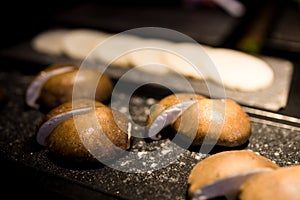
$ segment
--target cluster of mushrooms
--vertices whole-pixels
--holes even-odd
[[[242,200],[263,200],[270,199],[274,200],[293,199],[299,199],[300,183],[300,165],[280,167],[267,158],[252,151],[248,150],[236,150],[234,151],[226,151],[212,155],[201,161],[195,165],[190,174],[188,180],[189,187],[188,194],[191,199],[213,199],[219,197],[225,197],[229,200],[233,200],[237,199]]]
[[[81,69],[77,65],[69,64],[55,64],[48,67],[35,76],[29,85],[26,92],[26,102],[28,106],[39,109],[46,113],[38,125],[36,136],[37,142],[41,145],[46,146],[55,154],[65,160],[79,162],[93,162],[99,159],[109,160],[118,155],[120,151],[129,149],[130,145],[130,133],[129,124],[126,116],[118,111],[111,109],[103,103],[111,97],[113,86],[112,80],[106,75],[98,70],[93,68]],[[73,88],[76,82],[82,89],[75,99],[73,99]],[[95,125],[90,119],[94,117],[98,120],[99,127],[94,127]],[[97,83],[95,91],[89,91],[88,89],[93,83]],[[92,151],[100,152],[96,159],[90,152]],[[95,98],[91,100],[91,96]]]
[[[37,142],[41,145],[45,146],[54,154],[66,160],[78,162],[96,162],[100,160],[111,160],[131,147],[131,125],[127,117],[120,112],[109,107],[105,102],[111,97],[114,84],[108,76],[94,68],[81,69],[77,66],[72,64],[56,64],[50,66],[36,75],[28,87],[26,93],[26,102],[28,106],[47,112],[38,125],[36,136]],[[227,147],[241,146],[247,142],[251,134],[251,124],[248,116],[237,103],[229,99],[210,99],[197,94],[179,93],[165,97],[152,107],[146,123],[149,129],[149,137],[153,139],[159,139],[158,135],[164,127],[169,126],[177,134],[190,141],[189,145],[198,146],[206,142]],[[224,152],[211,156],[197,164],[192,171],[189,178],[189,197],[197,199],[216,197],[207,186],[217,182],[219,192],[224,185],[231,185],[235,189],[229,188],[230,192],[226,191],[223,195],[229,194],[235,196],[242,182],[248,178],[263,172],[268,176],[269,172],[276,169],[276,174],[279,167],[267,159],[245,150]],[[242,199],[246,199],[249,194],[248,189],[257,185],[249,182],[242,185],[241,194]],[[95,90],[93,100],[89,91],[85,91],[84,87],[88,86],[91,81],[98,83]],[[73,88],[75,83],[83,86],[83,92],[73,100]],[[91,119],[96,119],[97,127]],[[97,152],[96,156],[90,152]],[[227,184],[229,180],[233,184]]]
[[[38,126],[37,135],[37,142],[42,145],[49,147],[50,150],[59,155],[68,158],[80,161],[91,160],[93,157],[89,152],[96,150],[104,153],[97,158],[113,158],[117,152],[116,148],[106,147],[101,150],[101,146],[105,146],[109,142],[101,140],[109,139],[111,141],[110,146],[116,146],[123,150],[129,149],[131,136],[130,130],[131,124],[125,115],[116,110],[112,109],[103,103],[108,100],[111,96],[113,88],[113,82],[108,76],[96,69],[92,68],[79,69],[77,65],[63,64],[56,64],[50,66],[36,75],[29,85],[26,94],[26,101],[29,106],[41,109],[48,112]],[[247,115],[238,104],[231,100],[227,99],[210,99],[197,94],[181,93],[168,96],[159,101],[151,110],[147,120],[147,124],[149,128],[149,134],[151,138],[155,139],[161,129],[153,130],[158,126],[164,126],[171,125],[174,131],[179,133],[192,140],[191,145],[193,146],[202,144],[205,137],[208,137],[218,145],[231,147],[242,145],[249,139],[251,132],[251,126],[250,121]],[[96,116],[101,130],[86,125],[94,115]],[[73,99],[73,89],[75,82],[82,87],[82,91]],[[95,94],[93,97],[85,87],[89,87],[90,83],[97,83]],[[219,129],[220,134],[214,134],[214,129]],[[184,109],[180,109],[184,104],[188,105]],[[99,131],[106,137],[99,135]],[[84,123],[80,124],[80,118]],[[85,144],[81,144],[84,139]],[[95,148],[99,145],[99,149]]]

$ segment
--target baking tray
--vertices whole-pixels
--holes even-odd
[[[8,163],[15,167],[7,167],[0,172],[8,178],[0,181],[13,180],[10,184],[4,181],[4,193],[14,191],[9,195],[14,196],[25,187],[27,192],[25,196],[35,196],[39,189],[44,188],[60,197],[65,197],[69,199],[187,199],[187,177],[195,164],[211,154],[225,150],[232,150],[232,148],[215,148],[208,154],[199,152],[195,149],[186,150],[174,161],[169,165],[159,170],[142,173],[126,173],[101,165],[70,165],[52,157],[47,149],[39,146],[35,140],[35,132],[37,123],[43,115],[40,111],[27,107],[24,100],[27,86],[37,71],[27,71],[32,65],[21,61],[18,65],[7,64],[3,67],[8,70],[0,72],[0,85],[6,88],[6,101],[1,103],[0,118],[0,156],[3,166]],[[250,149],[263,155],[282,166],[299,164],[300,158],[300,127],[299,118],[288,124],[284,124],[275,120],[271,116],[267,119],[258,118],[250,113],[252,125],[252,134],[248,143],[236,149]],[[145,87],[136,92],[131,99],[130,113],[137,123],[143,123],[146,118],[147,109],[167,93],[161,92],[153,93],[150,88]],[[134,139],[131,152],[142,152],[160,148],[170,140],[166,138],[160,141],[151,142],[141,139]],[[120,102],[125,98],[126,94],[118,93]],[[167,155],[173,151],[165,151]],[[9,178],[17,176],[14,180]]]
[[[141,72],[131,76],[131,82],[139,84],[143,84],[147,80],[160,83],[164,80],[168,80],[165,85],[169,85],[174,91],[189,92],[195,92],[213,98],[222,98],[226,97],[234,100],[243,105],[271,111],[277,111],[286,107],[288,100],[290,90],[290,86],[293,73],[293,63],[286,59],[260,55],[259,57],[268,63],[274,72],[274,80],[271,86],[263,90],[252,92],[244,92],[226,89],[224,94],[224,88],[210,81],[206,81],[188,78],[187,79],[191,84],[194,91],[188,91],[187,87],[175,78],[167,75],[163,76],[153,76],[153,74],[146,74]],[[17,45],[0,51],[0,55],[12,59],[16,59],[22,61],[32,62],[40,64],[40,70],[43,70],[47,66],[54,63],[73,63],[81,65],[82,61],[78,60],[74,60],[64,56],[51,55],[38,52],[31,47],[30,41],[25,42]],[[117,80],[128,71],[128,68],[115,66],[107,68],[105,72],[112,78]]]

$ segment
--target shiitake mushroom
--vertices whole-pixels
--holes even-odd
[[[90,98],[92,97],[96,100],[101,102],[107,100],[111,95],[113,88],[113,83],[109,77],[105,74],[95,69],[91,68],[87,68],[79,70],[79,66],[71,64],[55,64],[50,66],[36,75],[29,85],[26,92],[26,99],[27,105],[37,108],[41,107],[46,110],[50,110],[60,105],[61,104],[72,100],[73,90],[75,83],[79,89],[81,89],[80,95],[75,98]],[[91,84],[96,84],[96,91],[89,90],[89,88],[93,88]]]
[[[81,99],[74,102],[67,102],[50,111],[45,117],[42,123],[39,125],[37,133],[37,140],[39,144],[47,146],[52,153],[57,156],[69,161],[80,162],[109,161],[114,159],[120,155],[124,151],[130,148],[130,127],[127,117],[121,113],[108,107],[101,103],[90,100],[85,100]],[[73,110],[71,104],[75,107]]]
[[[300,200],[299,190],[300,191],[300,165],[295,165],[293,166],[288,166],[282,167],[276,170],[256,175],[247,180],[241,187],[239,197],[240,200],[264,200],[268,199],[277,200],[283,200],[287,199],[292,200]]]
[[[248,150],[234,150],[232,151],[226,151],[211,155],[197,163],[193,168],[188,178],[188,186],[189,184],[188,193],[189,197],[195,199],[207,199],[224,196],[228,199],[236,199],[240,187],[246,180],[255,175],[280,168],[274,163],[269,159],[263,156],[259,155],[252,151]]]
[[[205,138],[206,140],[205,142],[227,147],[233,147],[240,146],[246,143],[249,138],[251,134],[251,124],[248,116],[243,110],[239,104],[234,101],[230,99],[204,99],[197,102],[184,111],[182,115],[172,124],[172,126],[176,133],[184,134],[184,135],[192,138],[193,140],[192,145],[202,145]]]
[[[205,143],[210,145],[214,144],[227,147],[235,147],[240,146],[246,143],[251,135],[251,123],[249,118],[240,105],[231,99],[211,99],[195,94],[184,93],[182,94],[174,94],[166,97],[159,101],[151,110],[147,120],[147,123],[149,127],[149,137],[153,139],[153,135],[157,134],[158,127],[164,126],[168,123],[171,125],[173,132],[183,138],[184,141],[191,141],[191,146],[198,146],[202,145],[205,138]],[[191,102],[185,106],[184,104]]]
[[[184,111],[194,103],[201,100],[206,98],[204,96],[192,93],[176,93],[178,94],[173,94],[166,97],[161,100],[151,108],[150,112],[147,119],[146,123],[148,127],[148,137],[154,140],[157,140],[161,137],[158,137],[158,133],[164,128],[168,126],[174,122]]]

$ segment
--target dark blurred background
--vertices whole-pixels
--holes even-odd
[[[0,43],[2,48],[14,45],[27,40],[43,30],[56,26],[84,27],[100,29],[105,31],[116,32],[123,31],[127,29],[145,26],[158,26],[175,29],[186,34],[201,43],[213,46],[219,46],[235,48],[252,53],[262,53],[273,54],[279,56],[291,56],[296,57],[300,51],[300,40],[298,36],[300,31],[299,3],[295,0],[239,0],[245,6],[246,10],[244,15],[240,17],[233,17],[218,5],[213,5],[213,0],[166,0],[162,1],[156,0],[152,1],[116,0],[90,0],[86,1],[78,0],[69,1],[47,0],[42,1],[8,1],[2,3],[0,15],[1,25],[1,36]]]
[[[132,28],[140,26],[161,25],[182,31],[186,30],[187,34],[202,43],[214,46],[218,46],[237,47],[242,38],[259,24],[265,28],[255,30],[258,36],[263,31],[270,35],[277,23],[280,23],[280,17],[285,11],[285,9],[291,7],[295,9],[298,5],[296,1],[286,1],[276,0],[272,1],[264,0],[243,0],[239,1],[246,7],[246,13],[241,17],[232,17],[223,9],[219,6],[213,5],[210,0],[170,0],[160,1],[156,0],[152,1],[114,0],[110,1],[106,0],[94,0],[84,1],[80,0],[68,1],[46,0],[44,1],[26,1],[22,2],[12,1],[8,1],[2,4],[0,13],[1,27],[1,47],[6,47],[28,39],[39,32],[55,25],[74,26],[86,26],[111,31],[122,31],[128,28]],[[98,24],[94,22],[96,17],[98,17]],[[271,19],[266,22],[265,18]],[[210,34],[211,38],[207,39]],[[97,15],[95,13],[98,8]],[[126,24],[122,23],[124,20]]]

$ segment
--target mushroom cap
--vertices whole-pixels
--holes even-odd
[[[225,146],[230,147],[239,146],[247,142],[251,134],[251,124],[248,116],[243,110],[241,106],[234,101],[230,99],[204,99],[197,102],[184,111],[182,115],[175,121],[172,127],[178,133],[184,134],[192,139],[194,138],[192,145],[201,145],[205,137],[207,143],[216,144],[221,146]]]
[[[240,191],[239,199],[244,200],[253,200],[251,199],[260,200],[270,199],[275,200],[283,200],[287,199],[292,200],[300,200],[299,190],[300,192],[300,166],[290,166],[288,167],[282,167],[276,170],[265,173],[255,175],[255,176],[247,180],[241,187]]]
[[[218,180],[222,179],[236,175],[254,170],[263,169],[267,168],[270,169],[275,169],[280,168],[267,158],[259,155],[251,151],[247,150],[235,150],[233,151],[226,151],[212,155],[204,159],[194,166],[188,178],[188,182],[189,186],[188,193],[191,198],[198,188],[199,189]]]
[[[36,108],[36,109],[41,107],[43,102],[37,102],[40,96],[42,89],[44,85],[50,78],[59,74],[63,74],[64,73],[78,70],[80,68],[76,65],[70,64],[53,64],[55,65],[51,65],[47,68],[38,73],[30,82],[27,88],[26,93],[26,104],[31,107]]]
[[[111,95],[113,88],[113,84],[108,76],[94,69],[84,69],[78,70],[71,71],[56,75],[50,78],[45,82],[43,86],[38,100],[44,107],[52,109],[61,104],[68,101],[72,100],[73,94],[73,88],[76,83],[76,89],[80,90],[80,96],[76,96],[76,98],[89,98],[93,97],[98,101],[104,101],[108,99]],[[96,91],[92,90],[96,87]]]
[[[66,120],[61,123],[52,131],[47,140],[47,145],[52,152],[72,161],[86,161],[95,160],[95,158],[103,160],[111,160],[118,156],[123,150],[127,150],[130,146],[130,136],[127,132],[128,128],[128,121],[125,115],[117,111],[111,109],[105,106],[95,107],[95,110],[87,113],[77,115]]]

